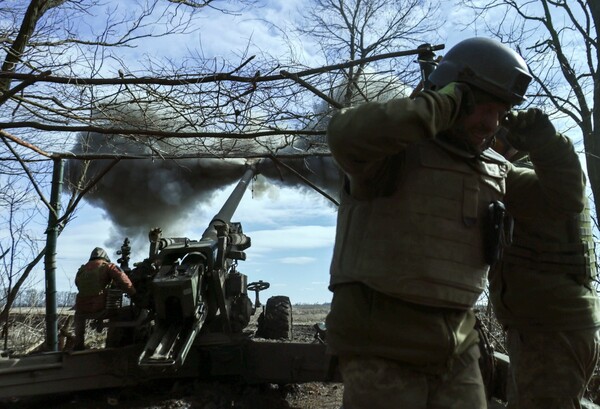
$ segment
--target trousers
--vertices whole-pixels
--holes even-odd
[[[483,382],[478,361],[480,355],[478,345],[473,345],[454,361],[451,367],[445,373],[433,374],[421,371],[416,367],[392,360],[372,356],[340,355],[339,362],[344,385],[343,409],[387,409],[394,408],[427,409],[486,409],[487,404]]]

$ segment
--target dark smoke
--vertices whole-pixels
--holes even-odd
[[[115,235],[107,245],[114,247],[126,237],[135,240],[143,237],[147,244],[146,235],[152,227],[161,227],[166,233],[194,215],[190,213],[199,203],[209,202],[216,190],[234,182],[243,174],[245,168],[243,162],[236,161],[184,159],[180,160],[157,160],[147,159],[122,160],[108,172],[86,196],[86,200],[93,205],[104,210],[117,228]],[[80,136],[79,142],[73,150],[77,153],[125,153],[133,154],[148,153],[150,148],[145,148],[119,137],[109,137],[99,134]],[[67,175],[69,184],[76,183],[83,170],[83,162],[78,160],[70,160]],[[87,171],[88,179],[94,177],[109,165],[110,160],[94,160]]]
[[[161,227],[166,237],[182,235],[183,224],[195,216],[194,212],[199,204],[211,202],[216,191],[235,183],[241,178],[247,166],[245,160],[197,159],[172,160],[158,158],[154,159],[132,159],[122,160],[113,167],[86,196],[86,200],[94,206],[104,210],[117,229],[104,245],[111,248],[118,248],[125,237],[130,238],[136,250],[147,249],[147,234],[151,228]],[[332,195],[336,195],[339,184],[339,173],[331,158],[314,157],[305,160],[301,159],[285,160],[287,164]],[[124,138],[97,134],[88,134],[79,136],[79,141],[73,149],[75,153],[126,153],[130,155],[150,153],[150,148]],[[263,161],[259,167],[261,174],[253,185],[253,194],[259,196],[274,185],[307,189],[311,189],[293,173],[267,159]],[[75,184],[83,170],[83,161],[70,159],[67,174],[68,181],[67,186]],[[88,179],[99,173],[108,166],[111,160],[92,160],[87,171]]]

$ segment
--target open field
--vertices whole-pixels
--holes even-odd
[[[45,308],[35,307],[18,307],[11,310],[10,321],[11,326],[7,340],[7,347],[3,345],[0,349],[10,350],[17,354],[21,354],[40,344],[44,340],[45,328]],[[324,321],[330,305],[313,305],[303,304],[293,306],[293,316],[295,340],[302,342],[313,342],[315,331],[312,325]],[[58,325],[73,333],[72,322],[67,323],[68,318],[74,316],[74,311],[69,308],[58,308],[59,319]],[[106,332],[97,334],[89,329],[86,333],[86,343],[92,347],[100,348],[104,343]],[[251,319],[248,329],[255,329],[259,311]]]

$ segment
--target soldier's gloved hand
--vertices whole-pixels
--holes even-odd
[[[546,114],[538,108],[532,108],[522,111],[510,111],[502,121],[501,125],[505,127],[509,130],[507,137],[509,143],[517,150],[528,152],[532,149],[541,146],[556,136],[556,130]]]
[[[438,93],[449,96],[456,104],[461,115],[467,115],[474,111],[475,101],[473,93],[470,87],[466,83],[456,82],[451,82],[439,90]]]

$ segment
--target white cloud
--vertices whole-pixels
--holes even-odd
[[[274,252],[276,253],[282,250],[304,250],[333,247],[335,232],[335,226],[316,226],[286,226],[276,230],[263,230],[253,231],[248,233],[252,240],[252,255],[258,255]]]
[[[308,257],[303,256],[299,257],[285,257],[277,259],[282,263],[285,264],[290,264],[301,265],[314,263],[317,260],[313,257]]]

